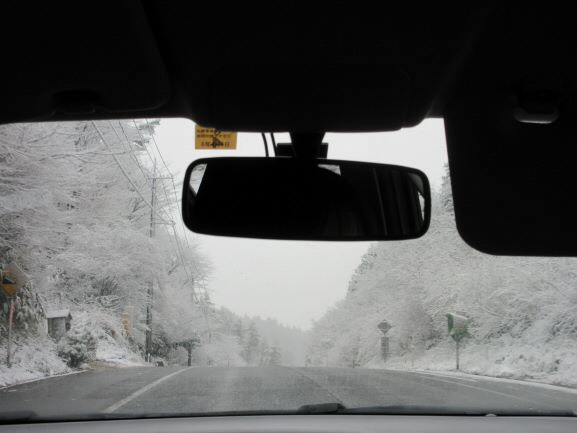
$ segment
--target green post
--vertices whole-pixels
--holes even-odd
[[[462,315],[454,313],[449,313],[446,315],[448,322],[448,333],[453,339],[456,343],[456,370],[460,370],[460,361],[459,357],[460,341],[464,338],[469,336],[468,330],[468,326],[470,319]]]

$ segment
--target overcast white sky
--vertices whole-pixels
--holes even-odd
[[[345,296],[349,279],[370,244],[366,242],[315,242],[271,241],[213,237],[189,233],[189,239],[200,245],[201,251],[209,260],[213,267],[209,289],[214,302],[237,313],[274,318],[284,324],[307,329],[326,312],[329,307]],[[439,187],[447,159],[443,125],[442,120],[429,119],[414,128],[388,133],[342,134],[327,134],[324,141],[329,143],[329,158],[351,160],[379,162],[403,165],[419,168],[427,174],[433,188]],[[164,119],[157,130],[156,139],[162,154],[172,172],[181,183],[187,166],[195,159],[220,156],[264,156],[264,148],[260,134],[241,133],[238,137],[237,150],[210,150],[200,151],[194,149],[194,125],[190,120],[176,119]],[[288,142],[288,135],[276,134],[278,142]]]

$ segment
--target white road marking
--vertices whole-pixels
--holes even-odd
[[[454,385],[457,385],[461,387],[468,388],[483,392],[505,397],[507,398],[539,405],[543,407],[547,406],[553,409],[557,407],[550,404],[544,404],[534,399],[515,395],[511,392],[503,392],[485,388],[481,386],[470,385],[465,383],[459,383],[457,377],[455,381],[446,376],[437,376],[433,374],[427,375],[434,380]]]
[[[103,410],[102,413],[110,413],[114,412],[131,401],[163,382],[179,374],[194,367],[187,367],[162,377],[139,389],[128,396],[122,399],[110,406]]]
[[[477,383],[479,382],[478,378],[476,379],[466,377],[462,376],[453,375],[437,372],[421,371],[417,371],[418,374],[434,376],[441,376],[441,377],[457,379],[457,380],[462,381]]]
[[[465,377],[470,378],[470,380],[480,383],[485,382],[508,383],[516,385],[538,388],[538,389],[545,390],[544,389],[577,395],[577,389],[564,386],[550,384],[534,381],[527,379],[523,380],[479,375],[475,375],[466,373],[444,372],[427,371],[417,370],[414,372],[434,376],[438,375],[443,377],[467,380]]]

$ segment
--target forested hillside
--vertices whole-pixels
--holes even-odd
[[[158,122],[115,121],[111,122],[78,122],[6,125],[0,129],[0,263],[4,266],[9,263],[17,264],[27,275],[30,280],[16,301],[14,363],[32,371],[35,363],[43,362],[38,353],[28,353],[31,349],[26,339],[39,339],[48,357],[56,350],[69,365],[75,366],[84,360],[82,354],[70,355],[75,351],[88,351],[86,359],[114,359],[125,362],[141,361],[147,328],[152,330],[151,355],[160,355],[162,346],[198,333],[203,301],[201,283],[207,268],[192,246],[186,246],[176,232],[171,216],[176,197],[167,181],[168,175],[153,151],[152,135]],[[46,336],[46,312],[67,309],[73,317],[70,331],[54,351],[55,343]],[[2,333],[1,350],[6,352],[7,298],[1,294],[0,329]],[[152,289],[152,320],[146,319]],[[59,364],[52,362],[45,370],[57,369]],[[175,317],[184,326],[173,326]],[[27,293],[34,302],[26,301]],[[33,308],[35,315],[27,314]]]
[[[184,238],[175,183],[154,140],[154,130],[159,121],[113,121],[21,124],[0,126],[0,270],[15,265],[27,275],[28,281],[15,298],[14,327],[11,355],[13,367],[6,366],[8,320],[10,301],[4,292],[0,291],[0,385],[30,378],[57,373],[94,361],[119,364],[143,363],[147,352],[151,362],[187,364],[189,344],[193,349],[193,362],[199,365],[233,364],[246,365],[282,361],[279,348],[266,341],[251,324],[229,312],[218,310],[212,305],[206,283],[210,265],[196,252],[196,246]],[[72,317],[69,331],[60,339],[49,338],[46,316],[55,311],[69,311]]]
[[[566,258],[531,258],[490,256],[473,250],[461,240],[455,228],[449,179],[447,175],[440,192],[434,195],[432,224],[428,233],[421,239],[402,242],[385,242],[372,245],[351,279],[346,297],[314,325],[308,356],[309,364],[356,367],[363,366],[407,368],[455,369],[455,344],[448,335],[446,313],[459,313],[469,318],[469,337],[462,341],[461,366],[464,371],[494,375],[541,378],[562,383],[577,383],[577,260]],[[386,334],[378,330],[379,323],[385,329],[390,327]]]

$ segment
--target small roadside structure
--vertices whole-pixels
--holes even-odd
[[[48,311],[46,314],[48,325],[48,333],[50,337],[57,341],[64,336],[67,331],[70,330],[72,317],[70,311],[67,309],[58,310]]]

